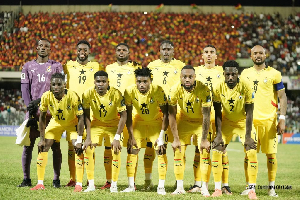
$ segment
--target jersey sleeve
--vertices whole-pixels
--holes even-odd
[[[178,86],[173,86],[170,90],[170,92],[168,96],[168,104],[172,106],[176,106],[177,105],[178,95],[179,91]]]
[[[202,91],[202,95],[203,93],[202,98],[203,96],[202,103],[202,107],[211,107],[211,103],[212,99],[211,97],[211,93],[209,89],[206,85],[203,85],[204,87]]]
[[[90,97],[89,93],[90,95],[90,90],[88,90],[84,92],[82,96],[82,105],[83,109],[90,109]]]
[[[212,96],[213,102],[221,103],[220,92],[221,84],[217,84],[216,87],[213,87]]]
[[[162,87],[158,86],[157,95],[157,101],[160,107],[161,106],[166,105],[167,101],[167,100],[164,90],[163,91]]]
[[[282,81],[282,77],[280,72],[276,70],[275,71],[274,77],[273,84],[277,84],[281,82]]]
[[[114,101],[116,102],[117,106],[117,110],[118,112],[122,112],[126,110],[125,98],[124,98],[119,90],[116,90],[114,97]]]
[[[75,91],[73,94],[73,99],[72,97],[73,101],[73,109],[77,110],[75,111],[77,116],[82,115],[83,113],[83,108],[79,97]]]
[[[27,64],[26,62],[22,68],[21,77],[21,84],[29,84],[30,80],[29,82],[28,66],[28,62]]]
[[[48,108],[49,100],[49,96],[50,92],[48,91],[44,93],[41,98],[40,106],[39,108],[41,112],[47,112]]]
[[[131,94],[132,96],[132,91],[130,87],[129,89],[125,89],[124,95],[125,101],[125,105],[127,106],[131,106],[132,104],[132,98]]]

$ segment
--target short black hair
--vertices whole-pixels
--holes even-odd
[[[119,43],[116,47],[116,48],[122,45],[126,46],[128,49],[129,50],[130,49],[128,44],[124,43]]]
[[[152,81],[152,76],[153,76],[151,72],[153,70],[148,69],[150,68],[144,67],[146,68],[139,68],[134,71],[136,77],[140,76],[145,77],[149,77]]]
[[[98,76],[104,76],[108,78],[108,76],[107,72],[106,72],[102,70],[101,71],[97,71],[94,75],[94,79]]]
[[[160,46],[162,46],[164,44],[170,44],[174,49],[174,45],[173,42],[172,42],[169,40],[165,40],[161,42]]]
[[[209,44],[207,45],[203,48],[203,50],[208,47],[214,48],[217,53],[217,50],[215,46],[210,44]]]
[[[59,78],[63,80],[65,83],[65,75],[61,73],[54,73],[53,75],[52,73],[51,80],[54,78]]]
[[[77,44],[76,46],[78,47],[80,44],[86,44],[90,49],[91,47],[91,46],[89,42],[85,40],[80,40]]]
[[[190,65],[185,65],[182,69],[181,71],[185,69],[191,69],[195,71],[194,67]]]
[[[40,40],[41,41],[43,41],[41,40],[46,41],[51,44],[51,43],[48,39],[44,38],[39,39],[37,42],[37,46]]]
[[[230,60],[226,61],[223,65],[223,70],[225,70],[225,67],[235,67],[238,71],[239,69],[239,64],[234,60]]]

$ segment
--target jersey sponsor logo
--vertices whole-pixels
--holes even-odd
[[[25,79],[26,78],[25,73],[21,73],[21,79]]]

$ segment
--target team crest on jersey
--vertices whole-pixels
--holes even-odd
[[[47,71],[47,72],[51,72],[51,66],[48,66]]]
[[[131,74],[131,71],[128,71],[127,74]]]
[[[153,98],[151,96],[150,103],[153,104],[154,103]]]
[[[69,105],[67,105],[67,110],[71,110],[71,106]]]
[[[217,78],[220,78],[222,76],[219,74],[218,73]]]
[[[90,70],[92,73],[94,71],[92,67]]]
[[[267,76],[264,80],[265,85],[266,84],[268,80],[267,81]]]
[[[171,98],[169,94],[168,96],[168,100],[171,101]]]
[[[240,101],[242,98],[241,94],[239,97]]]
[[[177,70],[175,68],[174,74],[177,74]]]

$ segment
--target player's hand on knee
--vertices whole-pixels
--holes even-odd
[[[86,139],[82,147],[83,151],[84,151],[89,147],[92,149],[94,146],[93,147],[91,139]]]
[[[181,145],[180,140],[176,139],[175,138],[172,144],[173,151],[175,152],[177,148],[178,148],[181,153]]]
[[[111,144],[111,148],[114,150],[114,154],[118,154],[121,150],[122,148],[120,144],[120,141],[119,140],[115,140],[115,138]]]
[[[256,151],[257,147],[257,144],[253,139],[249,137],[250,138],[247,138],[245,139],[244,146],[246,150],[255,149]]]
[[[220,151],[224,150],[225,144],[224,146],[224,142],[221,136],[217,136],[212,143],[212,149],[213,149],[222,150]]]
[[[83,143],[79,143],[75,142],[75,144],[74,149],[77,155],[81,155],[83,153],[82,144]]]
[[[200,150],[201,154],[203,154],[203,150],[206,149],[206,150],[209,154],[210,150],[210,142],[206,139],[202,140],[201,141],[200,146]]]
[[[127,148],[128,152],[132,152],[133,151],[133,147],[136,147],[137,150],[138,148],[136,141],[134,137],[129,137],[127,145]]]
[[[154,144],[155,147],[157,147],[157,150],[156,150],[158,154],[159,155],[163,155],[165,150],[166,150],[166,148],[164,144],[162,144],[158,145],[158,140],[156,140]]]
[[[38,153],[44,152],[45,146],[46,145],[45,140],[40,140],[38,144]]]

